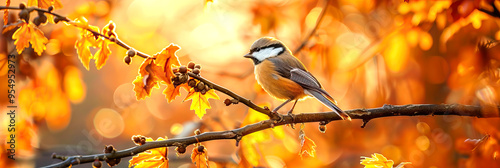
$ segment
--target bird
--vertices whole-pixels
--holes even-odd
[[[322,88],[322,86],[316,78],[309,72],[301,61],[296,58],[285,44],[279,40],[273,37],[262,37],[255,41],[251,46],[249,51],[250,52],[243,56],[252,60],[254,64],[254,74],[257,81],[262,88],[271,96],[276,99],[284,101],[284,102],[271,111],[276,112],[282,107],[291,101],[295,101],[292,107],[288,112],[288,115],[292,115],[293,110],[298,100],[304,99],[308,97],[314,97],[337,114],[344,120],[351,120],[349,115],[338,107],[336,102],[330,94]]]

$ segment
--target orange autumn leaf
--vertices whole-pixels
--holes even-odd
[[[7,25],[8,23],[8,14],[9,16],[8,11],[10,10],[6,9],[4,11],[3,19],[4,25]],[[9,7],[10,6],[10,2],[12,1],[8,0],[6,1],[6,5],[4,6]]]
[[[44,36],[43,32],[39,29],[32,23],[26,23],[24,22],[20,24],[20,28],[15,31],[12,37],[15,41],[14,43],[19,54],[26,48],[30,47],[30,42],[32,46],[32,47],[37,54],[40,55],[46,48],[45,44],[48,43],[48,39]]]
[[[180,63],[175,53],[181,48],[177,45],[172,43],[161,51],[152,57],[156,58],[155,63],[156,65],[162,67],[159,69],[154,69],[159,71],[157,73],[163,71],[162,75],[158,75],[159,78],[168,84],[172,84],[170,79],[174,76],[173,70],[172,72],[172,67],[176,67],[180,66]]]
[[[94,58],[93,57],[92,53],[90,51],[90,47],[95,47],[97,46],[97,42],[95,37],[93,33],[82,28],[81,32],[80,33],[80,39],[77,40],[75,44],[75,48],[76,48],[78,56],[80,60],[86,69],[89,70],[89,65],[90,59]],[[85,27],[97,32],[99,31],[99,28],[94,26],[89,26],[88,23],[87,19],[83,17],[79,18],[77,18],[73,23],[79,27]]]
[[[140,168],[148,168],[152,167],[161,168],[168,168],[169,162],[167,155],[168,155],[168,151],[167,147],[160,147],[162,148],[158,148],[147,150],[133,157],[129,162],[129,167]],[[165,139],[160,137],[156,141],[166,140]],[[146,141],[154,141],[150,138],[146,138]]]
[[[62,8],[62,2],[61,4],[60,0],[28,0],[27,6],[37,6],[37,7],[46,9],[51,6],[54,6],[54,8]]]
[[[190,105],[190,110],[195,110],[195,114],[201,119],[206,113],[206,109],[210,109],[211,108],[210,104],[208,100],[210,98],[219,100],[219,96],[215,93],[216,92],[212,89],[206,92],[206,94],[204,95],[199,92],[195,92],[193,88],[191,88],[189,93],[185,99],[184,100],[184,101],[188,100],[192,100],[191,107]]]
[[[193,149],[191,156],[192,163],[195,164],[197,168],[208,168],[209,164],[208,163],[208,159],[207,150],[204,146],[202,151],[200,153],[198,145],[197,147],[196,145]]]
[[[111,50],[110,50],[108,45],[111,43],[107,40],[101,39],[99,41],[98,39],[99,47],[98,45],[99,50],[95,53],[94,57],[93,57],[95,60],[96,67],[98,70],[102,68],[106,62],[109,57],[110,53],[111,55]]]
[[[187,83],[185,83],[178,86],[174,86],[173,84],[169,84],[168,83],[167,88],[164,89],[163,94],[165,95],[165,99],[166,97],[168,103],[170,103],[178,96],[180,96],[180,89],[183,88],[187,90],[189,90],[189,85],[188,87]]]
[[[94,57],[96,66],[98,70],[102,68],[106,62],[109,57],[110,53],[111,55],[111,51],[109,48],[109,44],[111,44],[111,42],[101,37],[98,41],[99,49],[95,54]],[[108,32],[113,32],[115,25],[113,21],[111,21],[105,26],[104,26],[102,30],[102,34],[107,35],[108,35]],[[114,34],[114,32],[112,36],[116,36]]]
[[[138,75],[134,81],[133,80],[134,89],[133,89],[136,94],[136,99],[138,100],[145,99],[145,98],[150,96],[153,88],[159,88],[159,81],[158,77],[153,74],[151,68],[151,66],[155,66],[156,65],[152,64],[153,58],[149,58],[144,60],[144,61],[139,69],[139,77]]]
[[[299,136],[301,147],[300,153],[299,154],[301,158],[302,158],[307,155],[312,156],[310,157],[315,157],[315,155],[316,149],[315,151],[316,146],[315,142],[311,140],[311,139],[307,137],[303,131],[302,129],[299,133],[300,134]]]

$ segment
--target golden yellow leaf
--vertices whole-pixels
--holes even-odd
[[[135,168],[148,168],[152,167],[163,168],[168,168],[169,164],[167,154],[168,156],[168,151],[167,147],[160,147],[162,148],[158,148],[147,150],[133,157],[129,162],[129,167],[135,166],[133,167]],[[166,140],[165,139],[160,137],[156,141]],[[154,141],[150,138],[147,138],[146,141]]]
[[[189,93],[185,99],[184,100],[184,101],[189,100],[191,99],[192,101],[190,108],[190,110],[195,110],[195,112],[200,119],[206,114],[206,109],[210,109],[211,108],[210,104],[208,100],[210,98],[219,100],[219,96],[215,93],[216,92],[212,89],[206,92],[206,94],[204,95],[199,92],[195,92],[193,88],[191,88]]]
[[[371,158],[369,157],[361,157],[365,159],[362,159],[360,164],[365,165],[365,168],[392,168],[394,163],[392,160],[389,160],[382,155],[383,154],[374,153]]]
[[[25,49],[23,48],[27,48],[31,45],[28,44],[31,43],[32,47],[37,54],[40,55],[46,48],[45,44],[48,43],[48,39],[44,36],[43,32],[39,29],[32,23],[21,23],[19,29],[15,31],[12,37],[15,41],[14,43],[19,54]]]
[[[165,95],[165,99],[166,97],[168,103],[170,103],[178,96],[180,96],[180,88],[185,88],[183,89],[189,90],[189,85],[188,87],[187,83],[185,83],[175,87],[173,84],[167,84],[167,88],[164,89],[163,94]]]
[[[303,131],[302,129],[300,132],[299,138],[300,138],[301,149],[299,154],[302,159],[306,154],[312,157],[315,157],[315,152],[316,144],[311,139],[307,137]]]
[[[162,68],[159,70],[163,70],[164,74],[160,76],[161,75],[158,75],[160,79],[161,79],[168,84],[172,84],[170,79],[174,76],[173,70],[172,72],[172,67],[180,66],[180,63],[175,53],[181,48],[177,45],[172,43],[161,51],[153,56],[155,59],[156,57],[155,64],[160,67]]]
[[[98,41],[98,46],[99,50],[96,52],[94,56],[96,67],[98,70],[102,68],[102,66],[104,66],[111,53],[111,51],[109,48],[110,41],[105,39],[102,37],[100,37]],[[108,32],[113,32],[115,25],[111,20],[107,25],[103,27],[102,32],[102,34],[107,35],[108,35]],[[114,37],[114,32],[113,35]]]
[[[111,50],[110,50],[108,45],[111,43],[107,40],[103,39],[99,39],[98,42],[99,43],[98,46],[99,50],[95,53],[94,57],[93,57],[95,60],[96,67],[98,70],[102,68],[106,62],[109,57],[110,53],[111,55]]]
[[[204,146],[203,149],[203,151],[198,151],[199,147],[196,145],[193,149],[191,156],[192,161],[196,166],[198,168],[207,168],[208,166],[208,159],[207,150]]]
[[[76,40],[75,47],[77,51],[78,56],[80,60],[86,69],[89,70],[89,65],[90,59],[94,57],[90,51],[90,47],[95,47],[97,46],[97,42],[95,37],[93,33],[87,30],[82,28],[80,34],[80,39]],[[87,19],[83,17],[79,18],[77,18],[73,23],[79,27],[85,27],[97,32],[99,31],[99,28],[94,26],[89,26],[88,23]]]

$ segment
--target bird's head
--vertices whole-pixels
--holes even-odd
[[[249,53],[244,56],[245,58],[249,58],[253,60],[254,64],[257,65],[263,61],[268,58],[275,57],[285,54],[291,54],[288,48],[280,41],[275,38],[271,37],[262,37],[254,42],[250,48],[250,49]]]

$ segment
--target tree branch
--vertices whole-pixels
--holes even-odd
[[[29,7],[25,9],[31,12],[32,11],[38,11],[55,16],[56,17],[60,18],[60,21],[63,21],[68,23],[76,27],[81,28],[92,33],[93,33],[94,36],[100,36],[115,43],[121,47],[126,49],[128,50],[133,48],[131,47],[119,39],[117,36],[112,38],[93,30],[88,27],[80,27],[71,20],[66,17],[56,13],[41,8],[33,7]],[[137,55],[143,58],[150,58],[151,56],[140,51],[136,50],[136,55]],[[12,7],[0,6],[0,10],[12,9],[15,10],[24,10],[19,7]]]
[[[216,84],[202,77],[191,72],[188,72],[188,75],[203,82],[203,83],[207,84],[212,88],[225,94],[235,99],[239,102],[240,102],[253,109],[270,117],[270,119],[274,120],[278,120],[283,117],[282,116],[281,114],[272,112],[268,109],[260,107],[255,104],[250,100],[243,97],[231,91],[230,90]]]
[[[500,12],[496,5],[495,6],[494,1],[493,1],[488,5],[491,5],[493,9],[493,11],[490,11],[484,8],[482,8],[478,7],[477,9],[482,12],[491,16],[498,18],[500,18]]]
[[[44,167],[49,168],[66,167],[75,164],[90,163],[97,159],[102,161],[107,158],[111,159],[132,156],[150,149],[162,147],[179,146],[186,146],[197,143],[214,140],[230,139],[234,139],[238,142],[243,136],[259,131],[286,124],[294,124],[310,122],[320,122],[320,124],[326,124],[333,121],[342,119],[334,112],[322,112],[318,113],[304,113],[291,116],[285,115],[282,120],[278,121],[272,119],[263,121],[232,130],[215,132],[208,132],[193,136],[181,138],[177,138],[160,141],[148,142],[143,145],[130,148],[113,153],[89,155],[77,156],[70,156],[54,155],[53,158],[57,158],[64,161]],[[468,105],[448,104],[437,105],[429,104],[414,104],[409,105],[385,105],[379,108],[346,110],[345,112],[349,114],[352,119],[360,119],[364,121],[364,125],[369,121],[376,118],[399,116],[453,115],[462,116],[468,116],[482,118],[499,117],[499,107],[485,107]],[[203,81],[203,78],[198,79]],[[217,87],[217,85],[212,86]]]

